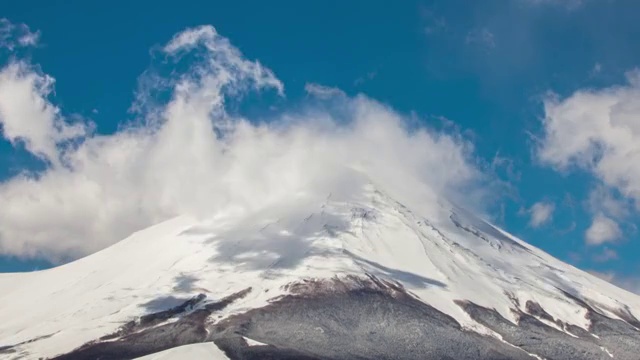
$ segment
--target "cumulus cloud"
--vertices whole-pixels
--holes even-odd
[[[23,47],[34,46],[38,43],[40,35],[39,31],[32,32],[26,24],[14,24],[5,18],[0,18],[0,48],[5,48],[11,51],[18,47]]]
[[[210,25],[180,32],[161,49],[169,64],[177,64],[166,77],[147,74],[137,98],[138,121],[113,134],[92,133],[90,124],[70,124],[49,97],[54,80],[24,62],[12,62],[0,71],[0,119],[3,136],[14,144],[23,144],[26,150],[45,161],[47,169],[35,174],[26,172],[0,183],[0,253],[21,256],[38,256],[58,261],[79,257],[103,248],[148,225],[182,214],[211,217],[220,214],[258,211],[269,205],[294,203],[294,199],[324,198],[337,188],[347,192],[355,184],[358,174],[366,174],[368,180],[407,198],[446,196],[455,197],[464,188],[464,195],[472,197],[483,176],[474,165],[471,146],[459,136],[422,128],[407,130],[407,118],[387,106],[365,96],[345,97],[332,104],[297,104],[266,122],[231,114],[225,105],[251,91],[270,91],[283,95],[284,86],[271,71],[256,61],[248,60]],[[170,89],[169,101],[152,97],[157,88]]]
[[[592,222],[585,234],[587,244],[592,245],[600,245],[604,243],[617,241],[621,236],[622,232],[617,222],[601,214],[599,214],[594,217]]]
[[[619,190],[622,195],[634,199],[640,208],[640,124],[637,120],[640,116],[640,71],[635,70],[627,74],[628,84],[597,90],[579,90],[567,98],[561,99],[553,95],[549,96],[544,102],[545,118],[543,122],[545,135],[538,152],[539,157],[542,161],[562,170],[575,166],[593,173],[606,185]]]
[[[528,210],[530,217],[529,225],[535,228],[539,227],[547,223],[552,219],[553,213],[555,209],[555,204],[550,202],[537,202]]]

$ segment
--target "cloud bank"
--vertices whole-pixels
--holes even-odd
[[[463,188],[465,197],[475,199],[476,186],[483,178],[472,157],[472,146],[457,135],[407,126],[408,119],[387,106],[365,96],[340,96],[329,101],[313,101],[281,111],[267,122],[231,114],[226,105],[256,91],[284,95],[284,86],[271,70],[246,58],[211,26],[201,26],[178,33],[160,50],[167,63],[175,65],[168,76],[144,74],[134,108],[139,112],[138,121],[113,134],[95,134],[90,121],[74,121],[49,99],[55,80],[25,61],[14,60],[0,70],[0,128],[5,139],[43,161],[47,169],[36,173],[27,171],[0,184],[0,253],[26,257],[43,257],[53,261],[65,261],[85,255],[107,246],[146,226],[182,214],[210,217],[221,213],[258,211],[267,206],[301,198],[326,197],[330,191],[354,187],[354,172],[363,173],[386,189],[411,197],[416,195],[455,197]],[[168,101],[155,95],[161,91],[168,91]],[[318,95],[319,86],[309,88]]]

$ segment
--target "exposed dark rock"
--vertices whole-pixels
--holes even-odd
[[[13,353],[17,350],[14,349],[14,346],[0,346],[0,354],[6,354]]]
[[[554,322],[555,320],[552,316],[545,311],[539,304],[530,300],[528,300],[525,305],[525,309],[527,313],[541,319],[547,320],[551,322]]]
[[[10,345],[0,345],[0,354],[11,354],[15,353],[19,351],[18,348],[22,345],[23,345],[39,341],[40,340],[48,338],[54,335],[55,334],[48,334],[24,341],[16,344]]]

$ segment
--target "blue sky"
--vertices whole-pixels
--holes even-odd
[[[629,72],[640,66],[639,2],[618,0],[603,1],[593,0],[425,1],[391,4],[385,1],[345,2],[243,1],[184,1],[179,4],[153,1],[95,3],[78,1],[4,4],[0,17],[15,25],[24,24],[39,35],[37,46],[3,49],[1,66],[16,58],[25,59],[56,80],[55,89],[48,98],[67,114],[93,119],[97,133],[113,134],[124,120],[134,117],[129,111],[141,74],[162,65],[154,50],[186,28],[210,23],[249,59],[257,59],[274,72],[286,88],[286,103],[295,103],[309,96],[304,85],[312,83],[340,89],[350,96],[362,93],[405,114],[416,114],[426,126],[447,132],[452,126],[474,145],[474,158],[480,168],[504,184],[494,202],[487,207],[490,215],[499,225],[563,260],[638,290],[635,278],[640,271],[640,239],[636,227],[638,220],[637,171],[604,166],[609,155],[598,153],[586,161],[576,160],[589,151],[562,152],[557,147],[573,135],[560,125],[574,120],[563,113],[544,123],[552,110],[581,108],[597,102],[570,97],[578,92],[589,92],[601,99],[628,85]],[[25,169],[39,169],[45,165],[20,148],[0,139],[0,181],[9,179]],[[24,257],[6,251],[0,259],[0,271],[21,271],[50,266],[47,259]],[[260,115],[264,110],[263,97],[243,102],[243,113]],[[629,91],[618,95],[629,103],[640,102],[631,85]],[[627,148],[630,164],[639,159],[632,146],[638,135]],[[637,124],[640,111],[631,112],[625,121]],[[599,146],[606,148],[615,136],[598,138]],[[576,137],[586,134],[576,119]],[[10,36],[21,36],[14,28]],[[551,139],[550,128],[558,138]]]

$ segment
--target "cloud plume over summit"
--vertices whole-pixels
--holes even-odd
[[[208,217],[228,212],[252,212],[276,203],[286,204],[291,200],[323,197],[337,189],[348,190],[359,174],[402,197],[462,199],[461,189],[469,200],[483,195],[479,185],[485,176],[475,163],[472,146],[458,135],[407,125],[408,118],[389,107],[364,95],[328,100],[303,99],[303,104],[280,110],[266,122],[229,112],[225,104],[257,91],[283,96],[285,87],[273,72],[258,62],[247,59],[210,25],[185,30],[176,35],[160,50],[164,59],[176,66],[167,77],[147,76],[144,89],[137,96],[138,121],[112,134],[97,134],[89,121],[75,121],[50,99],[55,80],[25,60],[13,60],[0,70],[0,123],[3,137],[15,146],[23,148],[46,164],[46,168],[38,172],[24,172],[0,184],[0,253],[26,257],[42,257],[54,261],[63,261],[86,255],[118,241],[132,232],[168,218],[185,214]],[[158,88],[168,89],[168,100],[153,97]]]

